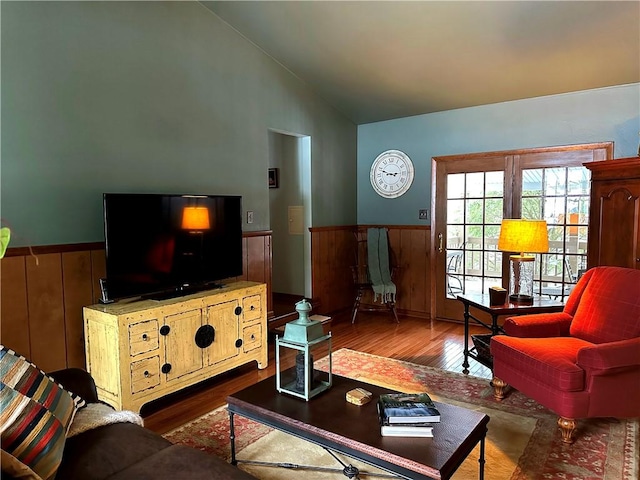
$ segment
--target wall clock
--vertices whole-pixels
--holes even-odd
[[[404,152],[397,150],[389,150],[380,154],[373,162],[370,172],[370,181],[373,188],[380,196],[387,198],[395,198],[404,194],[410,187],[414,178],[414,169],[412,161]]]

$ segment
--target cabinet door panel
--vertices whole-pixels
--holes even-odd
[[[630,182],[620,182],[615,185],[605,184],[596,193],[595,201],[599,202],[600,224],[597,255],[597,264],[636,268],[639,251],[639,241],[640,229],[638,213],[640,209],[640,186],[634,185]]]
[[[164,336],[165,348],[165,357],[166,363],[172,366],[166,375],[167,382],[197,370],[201,369],[203,365],[203,352],[194,342],[195,334],[202,323],[202,314],[200,309],[197,309],[172,315],[165,317],[164,324],[170,328],[168,334]]]
[[[238,315],[234,312],[238,306],[238,301],[234,300],[210,306],[207,309],[207,324],[213,326],[215,333],[215,338],[213,343],[205,349],[207,361],[207,365],[211,365],[233,357],[238,355],[240,351],[235,342],[239,339],[239,326]]]

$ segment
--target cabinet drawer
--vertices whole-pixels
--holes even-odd
[[[131,393],[133,394],[159,385],[160,381],[160,360],[158,355],[150,358],[133,362],[131,365]]]
[[[262,324],[257,324],[243,328],[243,350],[245,353],[260,347],[262,346]]]
[[[244,322],[252,321],[261,318],[262,313],[261,302],[261,295],[251,295],[242,299],[243,319]]]
[[[154,319],[129,325],[129,353],[132,357],[137,355],[155,350],[159,348],[158,321]]]

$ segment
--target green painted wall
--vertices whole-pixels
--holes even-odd
[[[77,243],[103,240],[102,192],[146,192],[242,194],[244,210],[254,210],[254,224],[244,226],[245,231],[270,229],[269,197],[267,181],[269,129],[311,136],[311,190],[314,226],[355,224],[356,220],[356,126],[320,99],[311,90],[197,2],[1,2],[1,48],[2,74],[1,221],[13,228],[12,246]]]
[[[429,225],[431,220],[418,220],[418,209],[431,208],[431,158],[436,156],[609,141],[614,141],[614,158],[630,157],[637,154],[640,140],[640,84],[626,85],[454,110],[362,125],[358,127],[358,224]],[[385,199],[377,195],[369,184],[370,165],[380,153],[389,149],[399,149],[408,154],[415,166],[415,180],[407,193],[396,199]]]

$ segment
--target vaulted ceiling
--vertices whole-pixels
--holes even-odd
[[[307,84],[326,100],[358,124],[499,102],[640,82],[640,2],[634,1],[268,1],[201,1],[203,5]]]

